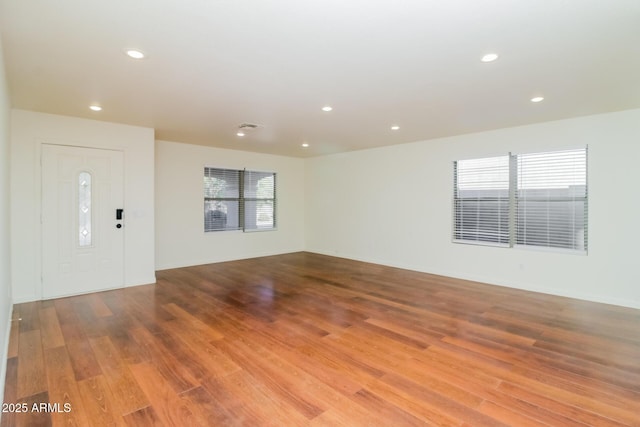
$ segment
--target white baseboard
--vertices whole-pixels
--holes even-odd
[[[168,270],[171,269],[187,267],[210,264],[224,262],[234,261],[255,258],[287,254],[291,253],[302,252],[305,250],[303,249],[288,249],[290,250],[278,251],[247,253],[240,255],[234,255],[223,257],[210,258],[206,259],[191,260],[183,262],[173,262],[156,265],[156,271]]]
[[[156,282],[156,277],[154,273],[153,275],[142,277],[140,277],[130,281],[124,285],[125,288],[144,285],[151,284],[155,284]]]
[[[154,275],[143,278],[133,281],[129,284],[125,284],[124,286],[115,288],[110,288],[96,289],[89,292],[79,292],[57,295],[45,299],[51,299],[71,297],[76,296],[90,294],[88,293],[102,292],[126,288],[143,285],[152,284],[156,284],[156,278],[154,273]],[[12,303],[17,304],[38,301],[43,298],[40,296],[33,295],[29,296],[22,296],[15,299]]]
[[[36,301],[40,299],[35,296],[23,296],[14,299],[12,304],[18,304]]]
[[[598,295],[568,292],[554,288],[546,288],[530,284],[519,284],[516,286],[512,283],[504,283],[497,281],[493,278],[464,274],[458,272],[446,271],[435,268],[424,267],[420,267],[413,265],[404,265],[397,263],[391,263],[376,259],[365,259],[347,254],[341,253],[338,254],[324,251],[310,250],[307,252],[371,263],[420,272],[482,283],[492,285],[558,296],[598,303],[608,304],[635,309],[640,309],[640,302],[618,298],[609,297]]]

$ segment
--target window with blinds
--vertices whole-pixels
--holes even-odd
[[[267,172],[244,171],[244,230],[257,230],[274,229],[276,225],[275,221],[276,179],[275,173]]]
[[[211,231],[237,230],[241,229],[242,206],[240,198],[242,181],[241,176],[241,170],[218,169],[205,167],[204,172],[204,231]]]
[[[488,244],[509,245],[509,156],[467,160],[461,160],[454,163],[454,240],[459,241],[483,243]]]
[[[204,232],[236,230],[250,231],[255,230],[271,230],[276,228],[276,218],[275,214],[276,202],[276,174],[271,172],[261,172],[204,167]]]
[[[515,241],[516,245],[548,247],[586,251],[587,245],[587,153],[586,149],[542,153],[524,154],[516,156],[517,166],[517,189],[515,199]]]
[[[541,153],[519,154],[481,159],[461,160],[454,162],[454,205],[453,242],[508,246],[529,246],[562,249],[586,253],[588,244],[587,231],[588,197],[587,182],[587,148]]]

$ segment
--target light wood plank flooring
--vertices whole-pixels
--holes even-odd
[[[15,305],[10,342],[4,409],[1,426],[71,425],[184,426],[567,426],[640,426],[640,311],[487,285],[307,253],[297,253],[157,272],[157,284],[61,299]],[[36,413],[32,408],[46,402],[53,404]],[[27,413],[15,412],[17,407],[29,409]]]

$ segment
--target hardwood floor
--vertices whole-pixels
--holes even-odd
[[[70,425],[281,426],[537,426],[640,426],[640,311],[498,287],[307,253],[284,255],[157,272],[157,284],[62,299],[15,305],[11,334],[2,426]]]

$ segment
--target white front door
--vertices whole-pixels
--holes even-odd
[[[124,214],[116,211],[123,209],[123,155],[121,151],[42,144],[42,228],[43,232],[42,263],[42,295],[45,299],[123,287],[124,249]]]

